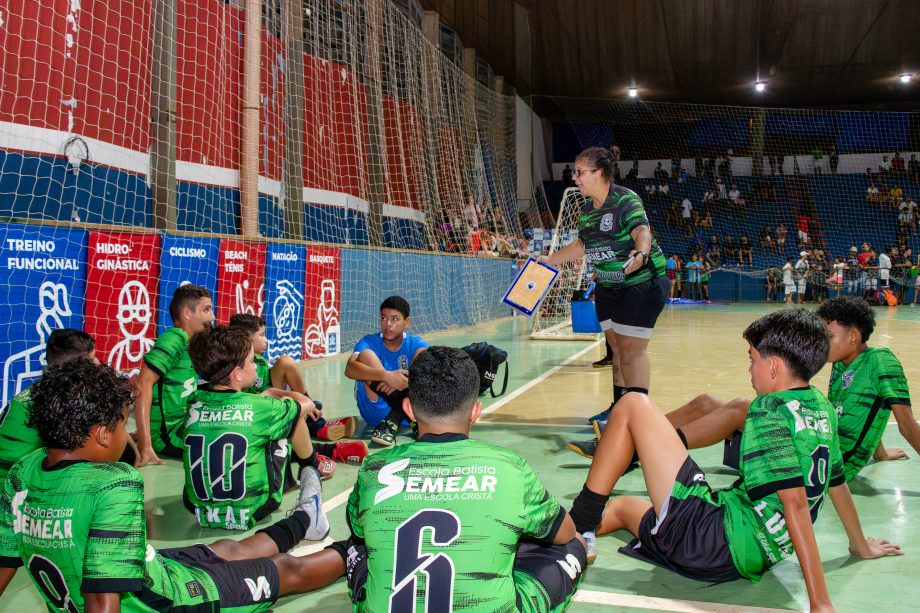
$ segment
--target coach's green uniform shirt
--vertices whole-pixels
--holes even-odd
[[[206,572],[162,557],[146,542],[143,479],[135,469],[123,463],[86,462],[63,462],[48,469],[45,450],[37,450],[14,466],[0,496],[0,566],[14,568],[24,566],[51,611],[81,611],[85,608],[82,593],[121,593],[121,610],[125,612],[180,610],[218,610],[219,596],[214,582]]]
[[[178,327],[172,327],[158,337],[154,345],[144,358],[144,363],[160,377],[154,386],[150,411],[150,427],[153,450],[161,452],[169,443],[179,450],[183,447],[179,431],[185,416],[188,397],[195,391],[198,383],[198,376],[192,365],[188,350],[189,337],[185,331]]]
[[[44,446],[37,432],[33,429],[26,426],[29,409],[31,405],[30,389],[28,388],[18,394],[4,407],[0,411],[0,482],[6,478],[12,465],[31,452]]]
[[[737,569],[742,576],[755,581],[773,565],[794,553],[792,541],[785,524],[782,505],[777,494],[779,490],[804,487],[813,523],[829,487],[844,483],[843,465],[836,433],[837,423],[836,414],[828,400],[814,386],[758,396],[751,404],[743,432],[740,454],[739,479],[731,488],[715,492],[716,501],[724,508],[723,521],[731,555]]]
[[[587,261],[592,264],[597,275],[597,283],[603,287],[616,288],[633,286],[665,274],[666,259],[653,236],[649,253],[641,269],[626,278],[623,273],[624,264],[635,245],[630,233],[637,227],[649,225],[642,201],[633,191],[618,185],[612,185],[609,193],[601,208],[595,208],[590,197],[583,206],[579,220],[579,239],[583,242]]]
[[[254,361],[256,366],[257,378],[255,384],[251,387],[244,390],[248,393],[253,393],[258,394],[272,387],[270,372],[271,366],[262,354],[254,354]]]
[[[846,479],[851,480],[866,465],[878,446],[890,417],[892,404],[911,405],[908,384],[900,361],[888,348],[870,347],[862,351],[848,367],[839,361],[833,364],[830,380],[828,396],[838,415],[838,432]]]
[[[290,447],[287,443],[300,416],[299,404],[291,399],[280,400],[232,390],[216,390],[203,386],[190,397],[187,421],[183,429],[185,446],[183,453],[185,476],[185,495],[194,507],[199,524],[205,527],[245,530],[279,507],[282,498],[284,467],[290,460]]]
[[[439,611],[456,610],[486,612],[516,612],[516,594],[521,593],[526,608],[547,611],[545,589],[537,582],[511,579],[518,539],[525,536],[551,543],[566,513],[551,496],[525,460],[510,450],[468,439],[463,434],[446,434],[437,436],[426,435],[419,441],[386,449],[367,457],[360,470],[347,507],[347,517],[354,536],[366,543],[368,555],[368,575],[365,600],[354,607],[356,611],[389,611],[393,602],[398,610]],[[428,577],[424,583],[418,580],[423,568]]]

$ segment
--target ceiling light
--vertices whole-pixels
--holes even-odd
[[[900,76],[899,78],[902,84],[903,82],[904,84],[908,83],[911,79],[911,74],[906,73],[901,75]]]
[[[638,88],[635,86],[630,86],[628,89],[628,96],[634,98],[638,96]]]
[[[757,92],[761,92],[765,91],[766,83],[762,81],[758,81],[755,85],[755,89]]]

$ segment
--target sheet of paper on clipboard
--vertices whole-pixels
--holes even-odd
[[[559,274],[559,270],[543,263],[538,262],[530,257],[524,264],[520,272],[503,298],[503,302],[528,316],[532,316],[540,303],[546,295]]]

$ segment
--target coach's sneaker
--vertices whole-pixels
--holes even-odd
[[[323,540],[330,532],[330,524],[325,512],[322,507],[322,487],[319,473],[313,468],[308,466],[303,468],[300,474],[300,493],[295,510],[303,510],[311,520],[304,537],[306,540],[319,541]]]
[[[600,439],[601,435],[605,428],[608,420],[604,419],[605,420],[596,420],[592,423],[595,433],[597,439]]]
[[[346,417],[327,421],[317,431],[315,436],[321,440],[330,441],[336,441],[343,438],[350,438],[354,436],[357,426],[357,420],[353,417]]]
[[[595,421],[602,420],[607,420],[613,408],[614,404],[615,403],[611,402],[610,406],[606,409],[588,419],[588,424],[592,426]]]
[[[362,441],[349,441],[347,442],[338,442],[334,444],[334,448],[332,452],[332,456],[336,461],[345,463],[354,466],[360,466],[368,453],[366,444]]]
[[[312,468],[316,470],[322,480],[326,480],[332,477],[336,470],[336,463],[332,458],[318,452],[315,453]]]
[[[396,442],[396,436],[398,429],[397,425],[388,419],[383,419],[374,430],[371,436],[372,441],[382,446],[389,447],[395,446]]]
[[[596,535],[595,531],[587,531],[581,535],[585,542],[587,563],[591,564],[595,561],[597,556],[596,541]]]
[[[567,444],[568,449],[586,458],[593,459],[595,453],[597,448],[598,442],[597,440],[590,440],[586,441],[572,441]]]
[[[592,363],[593,368],[601,368],[613,365],[612,364],[612,358],[604,356],[606,357]]]

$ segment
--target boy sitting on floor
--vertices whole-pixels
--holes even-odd
[[[479,417],[483,406],[477,399],[480,374],[465,351],[434,346],[418,356],[409,370],[409,393],[404,405],[407,416],[418,421],[419,440],[371,455],[360,470],[346,510],[353,536],[349,548],[348,580],[355,611],[563,611],[575,591],[586,563],[584,546],[566,512],[548,492],[525,460],[510,450],[467,438],[471,427]]]
[[[302,539],[322,540],[329,531],[329,522],[322,510],[320,481],[311,467],[301,473],[302,489],[298,505],[291,516],[240,541],[220,540],[216,543],[156,551],[146,541],[143,478],[134,468],[119,462],[129,436],[124,428],[128,410],[133,400],[133,386],[109,367],[80,359],[52,368],[33,386],[29,425],[37,430],[47,448],[35,451],[14,465],[0,495],[0,595],[6,589],[19,567],[23,565],[51,611],[154,611],[229,610],[244,612],[266,611],[281,596],[315,590],[330,584],[345,572],[345,560],[336,550],[326,550],[299,559],[284,553]]]
[[[301,468],[310,466],[331,476],[335,466],[327,467],[328,458],[319,458],[310,439],[304,419],[308,412],[308,400],[295,392],[285,392],[285,399],[272,394],[272,389],[259,396],[242,391],[254,383],[256,376],[253,347],[247,331],[237,328],[219,326],[195,336],[189,344],[189,352],[195,368],[208,383],[200,387],[189,399],[188,417],[183,429],[185,448],[183,459],[185,474],[184,502],[195,514],[200,525],[207,527],[246,530],[279,507],[293,450],[295,463]],[[348,444],[336,443],[337,448],[353,446],[365,451],[364,443],[357,441]]]
[[[884,540],[865,539],[844,475],[837,434],[836,412],[824,396],[808,382],[828,358],[827,328],[815,314],[794,308],[768,314],[750,325],[743,334],[749,345],[751,381],[758,395],[752,403],[744,425],[738,481],[727,489],[711,491],[704,474],[690,457],[675,429],[646,395],[632,393],[625,396],[614,411],[602,435],[585,484],[572,506],[572,517],[589,544],[589,560],[595,543],[594,530],[602,534],[625,528],[636,537],[622,552],[700,581],[721,582],[744,578],[756,581],[773,565],[795,553],[802,569],[812,611],[832,611],[812,525],[828,492],[848,535],[851,553],[867,559],[901,553],[899,547]],[[607,499],[636,452],[641,462],[650,500],[628,496]]]

